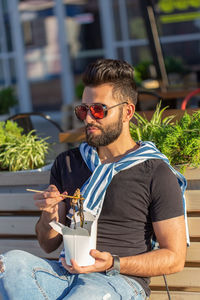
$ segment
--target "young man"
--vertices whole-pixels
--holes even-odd
[[[60,262],[43,260],[27,253],[20,251],[11,251],[4,255],[6,274],[2,276],[1,282],[4,299],[38,299],[77,299],[106,300],[128,299],[143,300],[150,296],[149,277],[181,271],[184,266],[186,251],[186,238],[183,203],[181,190],[177,179],[163,156],[149,143],[136,143],[131,137],[129,131],[129,123],[134,114],[137,94],[133,78],[133,68],[124,61],[101,59],[88,66],[83,76],[83,81],[85,85],[81,104],[75,110],[77,117],[83,121],[86,129],[87,143],[83,143],[80,147],[61,154],[57,157],[51,172],[50,187],[43,193],[34,195],[35,204],[42,212],[40,219],[36,226],[37,236],[41,246],[48,253],[58,248],[62,241],[62,237],[50,227],[49,222],[55,220],[64,224],[68,223],[67,215],[70,208],[69,201],[62,198],[61,193],[73,194],[77,188],[81,188],[84,199],[84,208],[94,214],[98,219],[97,242],[97,250],[91,250],[90,255],[96,260],[93,265],[81,267],[73,259],[68,266],[62,254]],[[160,249],[151,251],[151,240],[154,232],[159,245]]]

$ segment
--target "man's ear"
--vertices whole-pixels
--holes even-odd
[[[126,106],[124,116],[124,121],[128,121],[129,122],[132,118],[135,112],[135,106],[134,104],[129,102]]]

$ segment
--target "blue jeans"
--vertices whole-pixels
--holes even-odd
[[[17,250],[12,250],[0,256],[0,293],[4,300],[59,300],[63,299],[78,300],[82,299],[87,300],[142,300],[146,299],[145,293],[142,287],[134,280],[122,275],[108,276],[103,273],[77,274],[74,275],[65,270],[58,261],[53,261],[42,259],[23,251]]]

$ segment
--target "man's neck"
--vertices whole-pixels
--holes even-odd
[[[121,140],[120,143],[118,140],[112,143],[107,146],[103,147],[99,147],[98,150],[99,157],[102,163],[110,163],[118,161],[121,159],[130,152],[136,150],[139,146],[132,138],[126,140],[123,144]]]

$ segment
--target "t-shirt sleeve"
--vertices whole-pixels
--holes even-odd
[[[151,187],[151,201],[150,210],[152,221],[153,222],[164,220],[180,216],[184,214],[182,195],[182,192],[176,176],[171,170],[165,162],[161,162],[154,171],[152,178]]]

